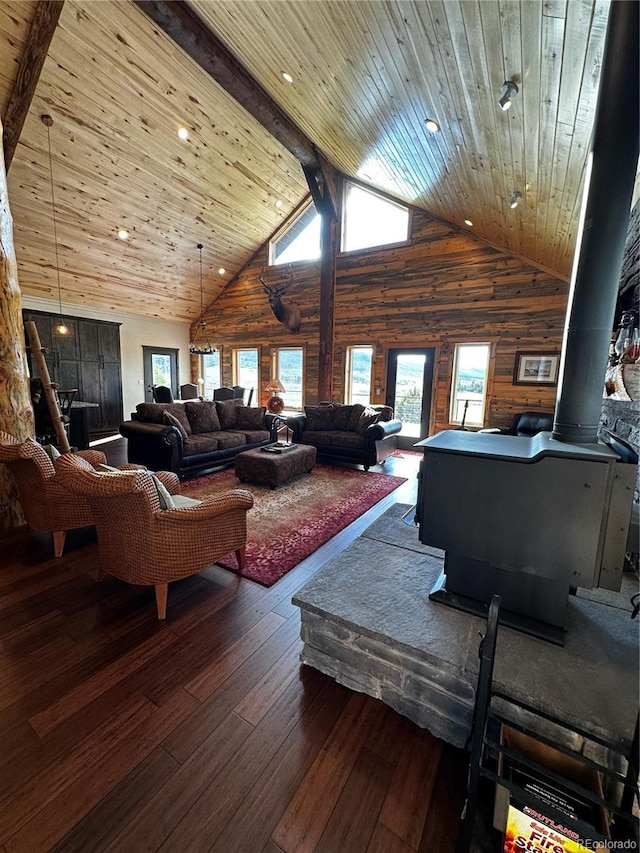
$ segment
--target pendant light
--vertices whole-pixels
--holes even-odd
[[[70,336],[70,330],[64,320],[62,313],[61,287],[59,263],[57,234],[56,213],[52,164],[52,159],[50,135],[50,129],[53,124],[53,119],[49,114],[44,114],[40,117],[47,130],[49,163],[51,194],[52,214],[56,268],[58,293],[59,311],[59,321],[54,330],[55,335],[66,337]]]
[[[200,270],[200,298],[201,308],[195,334],[189,346],[190,353],[199,355],[206,354],[211,354],[217,351],[215,347],[211,345],[209,340],[205,322],[203,318],[204,309],[203,308],[203,284],[202,261],[202,255],[203,243],[198,243]]]

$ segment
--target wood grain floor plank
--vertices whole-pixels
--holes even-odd
[[[443,745],[442,741],[434,737],[428,731],[424,731],[405,740],[396,767],[394,778],[380,816],[380,822],[414,849],[418,848],[423,829],[438,768]]]
[[[361,694],[355,694],[351,699],[322,751],[308,773],[274,831],[273,840],[288,853],[313,850],[318,842],[347,780],[364,742],[379,711],[377,705]]]
[[[315,853],[334,853],[340,849],[350,853],[365,853],[375,828],[378,816],[391,781],[393,767],[373,753],[363,748],[359,754],[340,796],[315,849]]]
[[[176,635],[168,629],[155,635],[137,646],[86,680],[49,707],[31,717],[29,721],[33,728],[41,737],[50,732],[57,726],[94,700],[117,682],[122,680],[132,673],[142,668],[150,661],[159,656],[164,656],[172,645],[177,641]]]
[[[164,706],[158,709],[120,741],[115,749],[109,750],[106,746],[100,759],[49,803],[39,810],[32,813],[30,819],[4,843],[8,853],[24,853],[28,851],[48,850],[61,840],[82,819],[123,779],[158,747],[169,731],[171,731],[193,711],[198,701],[183,691]]]
[[[269,643],[262,646],[224,682],[214,695],[201,704],[188,721],[169,736],[163,745],[176,760],[183,763],[232,710],[252,688],[255,683],[296,640],[298,635],[297,625],[287,622],[272,635]]]
[[[237,808],[239,802],[244,802],[256,778],[264,771],[321,689],[323,680],[318,672],[308,671],[292,682],[269,713],[251,733],[226,767],[201,795],[173,832],[168,836],[161,848],[162,852],[187,850],[192,853],[209,851]]]
[[[445,743],[442,750],[438,770],[437,784],[433,787],[429,809],[419,847],[419,853],[432,853],[436,848],[443,853],[455,853],[457,839],[461,823],[461,818],[467,787],[468,754]]]
[[[252,727],[233,714],[229,714],[184,764],[178,765],[178,769],[157,792],[153,792],[141,802],[135,815],[128,821],[121,821],[120,830],[105,850],[122,851],[157,850],[215,778],[224,770],[252,731]]]
[[[103,853],[118,833],[121,826],[137,813],[141,805],[173,775],[179,766],[163,749],[157,748],[136,767],[54,846],[51,853]]]
[[[185,689],[201,701],[205,700],[263,644],[286,621],[284,617],[273,612],[269,612],[255,625],[225,651],[213,658],[210,663],[185,685]]]
[[[252,788],[238,804],[211,849],[217,853],[242,853],[262,849],[268,841],[279,818],[293,797],[299,785],[315,760],[347,704],[351,695],[349,691],[327,678],[308,710],[295,726],[260,776],[255,779]]]
[[[413,849],[384,826],[378,823],[370,840],[366,853],[416,853]],[[440,847],[434,847],[429,849],[429,853],[445,853]]]
[[[119,714],[115,715],[96,731],[90,740],[81,741],[74,749],[70,749],[58,762],[48,766],[12,793],[11,799],[4,801],[0,808],[0,825],[2,833],[0,840],[6,842],[9,836],[15,833],[29,821],[29,816],[50,804],[85,774],[88,767],[99,763],[104,757],[104,744],[108,744],[111,749],[115,748],[157,710],[146,697],[138,697]]]
[[[297,640],[266,673],[235,708],[236,713],[252,725],[257,725],[264,717],[282,694],[289,684],[298,674],[297,669],[300,665],[300,654],[302,650],[302,640]],[[299,615],[293,615],[292,619],[299,621]]]

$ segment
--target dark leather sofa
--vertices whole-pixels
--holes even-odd
[[[229,466],[238,453],[268,444],[275,439],[274,416],[266,413],[265,407],[245,407],[241,398],[224,401],[189,401],[169,404],[139,403],[130,420],[122,423],[118,431],[127,439],[128,461],[144,465],[151,470],[174,471],[181,479],[208,469]]]
[[[396,434],[402,430],[402,421],[393,418],[393,410],[387,406],[346,405],[330,402],[305,407],[305,413],[289,417],[286,425],[292,430],[294,442],[315,446],[318,459],[331,462],[345,462],[363,465],[365,469],[382,462],[396,450]]]

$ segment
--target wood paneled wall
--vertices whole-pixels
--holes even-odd
[[[343,254],[338,257],[335,318],[334,399],[342,399],[345,349],[348,345],[369,344],[375,347],[373,378],[381,391],[372,402],[384,402],[386,387],[386,357],[389,347],[437,347],[437,356],[432,403],[432,432],[448,427],[448,409],[454,345],[459,342],[491,342],[493,346],[486,426],[508,426],[515,411],[529,410],[554,411],[556,388],[512,384],[516,352],[560,351],[568,293],[568,282],[518,257],[514,257],[417,210],[413,212],[410,242],[385,248]],[[275,320],[258,277],[267,263],[266,247],[204,314],[213,340],[222,347],[224,381],[231,384],[231,350],[237,346],[260,346],[261,387],[269,380],[272,348],[279,346],[304,346],[306,355],[305,403],[317,402],[319,309],[319,264],[314,262],[294,264],[294,279],[284,301],[296,301],[302,309],[302,328],[294,336]],[[269,269],[269,281],[284,280],[287,272]],[[269,395],[260,389],[259,399],[264,402]]]

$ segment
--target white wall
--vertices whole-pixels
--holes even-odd
[[[125,421],[135,409],[136,404],[144,400],[143,346],[154,346],[179,349],[178,370],[178,384],[190,381],[189,333],[190,327],[188,323],[130,315],[76,305],[67,305],[63,303],[63,316],[76,316],[120,323],[120,336],[122,367],[123,411]],[[59,314],[58,302],[22,295],[22,308]]]

